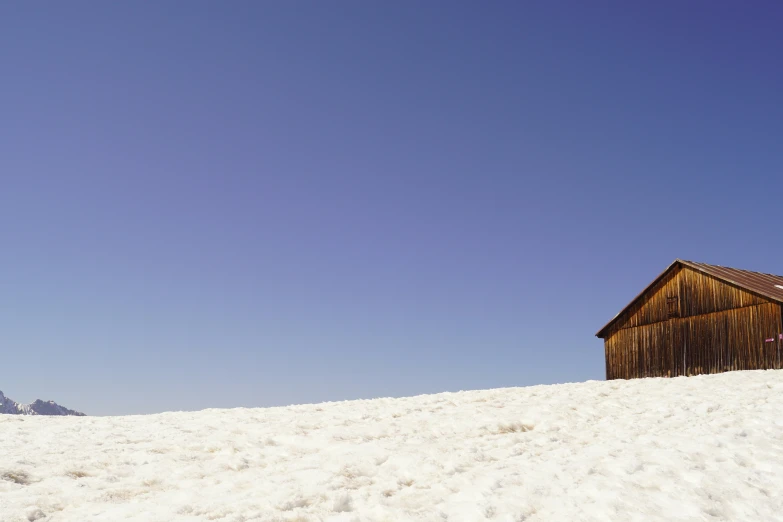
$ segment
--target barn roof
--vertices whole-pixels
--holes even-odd
[[[625,312],[641,299],[648,290],[662,279],[671,271],[678,267],[685,266],[714,277],[724,282],[743,289],[774,301],[783,304],[783,276],[768,274],[720,266],[677,259],[671,264],[610,321],[595,335],[601,338],[608,328]]]

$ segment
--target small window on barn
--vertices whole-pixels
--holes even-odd
[[[679,316],[678,296],[667,296],[666,302],[667,304],[667,314],[668,318],[675,318]]]

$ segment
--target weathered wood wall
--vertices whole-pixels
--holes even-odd
[[[783,329],[780,305],[722,282],[717,279],[686,267],[674,271],[647,292],[640,302],[621,316],[605,337],[606,379],[688,375],[736,370],[777,368],[781,366],[778,342],[765,343],[765,339],[776,337]],[[667,298],[676,297],[675,316],[671,316],[671,304],[667,304]]]
[[[680,317],[687,317],[770,302],[747,291],[729,285],[713,277],[685,267],[674,271],[653,287],[649,289],[637,303],[616,320],[611,332],[624,328],[655,323],[668,320],[667,297],[677,295]]]

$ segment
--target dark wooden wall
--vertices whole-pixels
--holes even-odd
[[[766,303],[770,301],[746,291],[724,283],[717,279],[686,267],[673,271],[659,283],[648,290],[639,302],[619,317],[610,332],[623,328],[651,324],[667,320],[667,296],[677,296],[680,316],[687,317]]]
[[[779,368],[782,354],[778,354],[779,342],[765,343],[765,339],[775,337],[783,331],[782,306],[686,267],[682,267],[671,273],[647,292],[640,302],[620,317],[605,336],[606,379],[689,375],[737,370]],[[667,304],[667,299],[676,298],[675,317],[671,317],[673,303]]]

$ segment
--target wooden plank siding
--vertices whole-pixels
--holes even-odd
[[[727,284],[713,277],[685,267],[681,267],[669,274],[656,285],[650,288],[637,303],[619,317],[610,331],[664,321],[668,319],[666,299],[670,296],[677,296],[680,317],[686,317],[770,302],[771,301],[744,290]]]
[[[783,329],[783,318],[780,304],[685,266],[673,270],[645,292],[636,304],[627,309],[606,332],[605,342],[606,372],[607,379],[690,375],[737,370],[780,368],[778,342],[765,343],[765,338],[776,338]]]
[[[781,368],[778,356],[778,343],[764,343],[765,339],[776,337],[781,328],[781,306],[775,303],[757,305],[685,318],[673,318],[665,321],[619,330],[605,340],[606,370],[607,379],[650,377],[668,377],[739,370]]]

